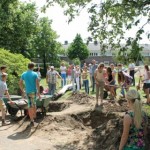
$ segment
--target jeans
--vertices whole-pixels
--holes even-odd
[[[93,75],[92,77],[92,92],[94,92],[95,86],[95,79]]]
[[[66,84],[66,73],[62,73],[64,74],[61,74],[61,76],[63,80],[61,82],[61,87],[64,87]]]
[[[80,78],[78,77],[74,80],[76,80],[77,91],[81,90],[80,89]]]
[[[52,95],[56,94],[55,93],[56,87],[56,82],[55,84],[49,83],[48,84],[49,90],[49,94]]]
[[[87,79],[88,80],[83,80],[83,84],[85,88],[85,92],[88,94],[89,94],[89,80]]]

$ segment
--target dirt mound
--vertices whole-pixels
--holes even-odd
[[[121,100],[117,102],[113,101],[108,103],[104,103],[103,106],[104,109],[102,110],[105,111],[106,113],[115,112],[124,112],[128,111],[128,109],[127,102],[123,100]]]
[[[94,97],[87,95],[89,94],[83,93],[75,93],[71,95],[68,99],[68,100],[72,100],[74,102],[78,104],[86,104],[95,99],[94,98]]]

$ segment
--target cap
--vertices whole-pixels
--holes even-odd
[[[54,66],[51,66],[51,69],[54,69]]]

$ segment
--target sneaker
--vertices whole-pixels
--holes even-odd
[[[37,128],[39,124],[40,123],[34,122],[34,128]]]
[[[2,121],[2,126],[5,126],[10,125],[10,122],[6,121],[8,122],[4,121]]]

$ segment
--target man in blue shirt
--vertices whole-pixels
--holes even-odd
[[[40,89],[38,77],[37,73],[33,71],[34,67],[34,63],[32,62],[28,64],[28,70],[21,75],[21,78],[19,84],[21,90],[23,94],[23,98],[25,96],[25,92],[28,100],[28,109],[29,115],[31,122],[36,128],[37,124],[37,122],[36,124],[34,120],[36,117],[36,94],[40,97]],[[23,84],[23,80],[25,83],[25,90],[24,92]]]

